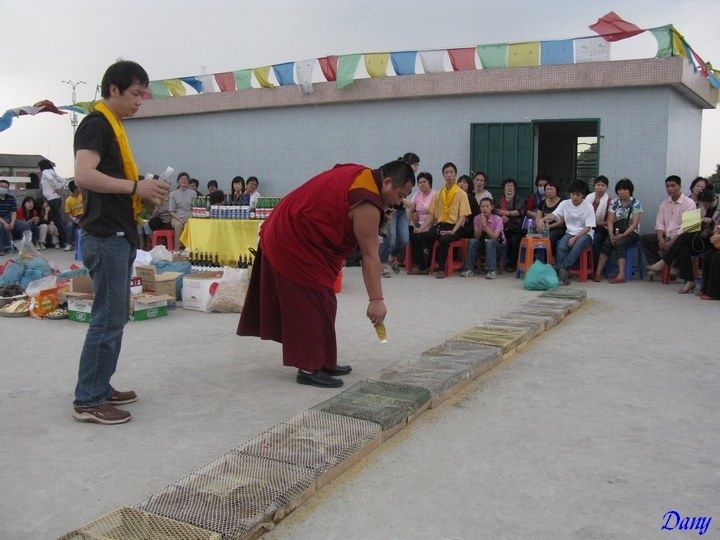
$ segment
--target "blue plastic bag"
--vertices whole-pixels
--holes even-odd
[[[535,261],[526,274],[524,280],[524,288],[527,290],[536,290],[543,291],[556,288],[559,286],[559,279],[554,269],[551,265],[543,263],[539,261]]]

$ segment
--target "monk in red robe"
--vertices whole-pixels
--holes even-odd
[[[335,327],[337,304],[333,286],[347,255],[359,248],[362,255],[362,273],[369,300],[367,315],[373,325],[383,322],[387,311],[382,294],[378,234],[384,207],[397,204],[410,192],[414,183],[413,168],[401,161],[393,161],[376,169],[354,164],[339,165],[314,177],[284,197],[261,227],[259,246],[237,332],[241,336],[254,336],[283,343],[283,365],[298,367],[297,383],[324,387],[341,387],[344,381],[336,377],[350,373],[351,366],[338,366]]]

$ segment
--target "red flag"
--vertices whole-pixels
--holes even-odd
[[[707,78],[708,76],[708,69],[707,65],[697,53],[692,49],[690,49],[694,58],[697,63],[702,75]]]
[[[599,18],[595,24],[589,26],[589,28],[598,34],[606,41],[611,42],[622,40],[642,33],[644,30],[633,24],[624,20],[618,15],[612,11]]]
[[[215,80],[221,92],[234,91],[236,90],[236,82],[234,76],[232,72],[226,72],[222,73],[218,73],[214,74]]]
[[[325,78],[327,82],[335,81],[336,79],[338,60],[338,56],[328,56],[326,57],[318,58],[319,63],[322,71]]]
[[[448,49],[448,53],[450,57],[451,64],[454,71],[476,70],[477,69],[475,61],[476,49],[477,48],[473,47],[472,48]]]

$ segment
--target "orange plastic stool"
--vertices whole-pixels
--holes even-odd
[[[163,238],[165,239],[165,245],[170,252],[174,250],[174,230],[157,230],[153,232],[151,238],[151,245],[153,248],[159,244],[159,240]]]
[[[594,272],[594,268],[592,246],[589,246],[583,250],[576,265],[568,270],[569,274],[578,276],[580,282],[587,282],[588,278],[592,276]]]
[[[464,263],[467,253],[468,239],[464,238],[450,243],[444,271],[447,277],[452,277],[454,270],[460,270],[464,267]],[[439,241],[435,241],[433,245],[432,255],[431,253],[430,272],[435,271],[438,265],[436,261],[436,252],[439,245]],[[457,262],[455,255],[457,255],[459,260]]]
[[[546,252],[546,261],[549,265],[554,263],[554,259],[552,251],[552,245],[550,239],[543,237],[539,238],[524,236],[521,241],[518,253],[518,259],[516,267],[516,277],[520,277],[521,272],[526,273],[535,260],[535,250],[538,248],[544,248]]]

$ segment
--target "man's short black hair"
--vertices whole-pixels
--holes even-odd
[[[601,183],[605,184],[606,187],[609,186],[609,181],[607,177],[603,175],[598,175],[594,180],[593,184]]]
[[[208,195],[210,204],[216,205],[218,204],[222,204],[225,199],[224,191],[220,190],[216,190],[215,192],[211,193]]]
[[[216,180],[211,180],[207,182],[207,187],[208,189],[212,187],[219,188],[218,183]]]
[[[74,180],[72,180],[68,182],[68,188],[71,193],[75,191],[77,186]]]
[[[584,181],[580,180],[576,180],[571,182],[568,189],[568,193],[572,194],[575,193],[579,193],[584,196],[588,194],[588,189],[587,185]]]
[[[414,187],[415,183],[415,176],[413,171],[409,164],[401,160],[397,160],[386,163],[380,167],[380,173],[383,179],[388,177],[392,179],[392,184],[394,188],[404,187],[409,181]]]
[[[119,61],[107,68],[101,82],[101,96],[104,98],[110,98],[110,86],[115,84],[121,94],[131,86],[136,83],[147,88],[149,84],[149,78],[147,73],[144,68],[137,63],[132,61],[123,60]]]
[[[10,184],[8,180],[2,179],[0,179],[0,184],[4,184],[9,187]]]
[[[665,183],[666,183],[670,182],[675,183],[679,186],[681,185],[681,179],[679,176],[675,175],[670,175],[665,179]]]
[[[188,186],[193,185],[197,187],[199,187],[199,182],[197,179],[191,178],[190,178],[188,182]]]
[[[441,171],[444,172],[444,170],[448,168],[452,168],[456,174],[457,172],[457,168],[455,164],[451,162],[446,162],[442,167]]]

